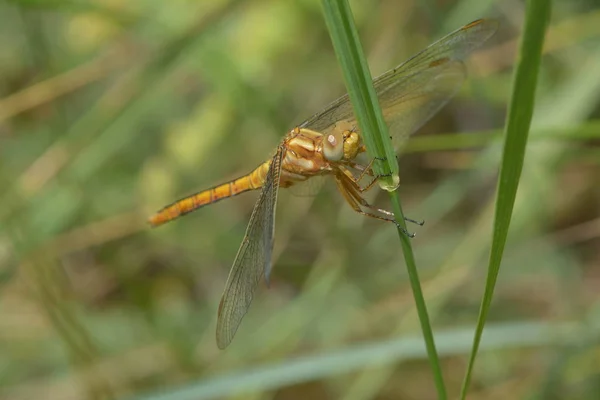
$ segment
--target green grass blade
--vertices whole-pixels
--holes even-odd
[[[395,152],[388,135],[388,130],[383,117],[372,82],[372,78],[358,37],[349,5],[343,0],[328,1],[322,0],[326,23],[343,73],[350,99],[370,157],[391,160],[395,162],[385,162],[375,163],[374,168],[375,172],[380,175],[387,175],[391,173],[392,177],[385,182],[390,189],[397,187],[398,169]],[[380,181],[384,181],[383,177]]]
[[[346,0],[323,0],[322,3],[326,22],[334,47],[338,59],[341,66],[351,102],[370,157],[386,160],[379,163],[375,163],[374,168],[376,174],[391,174],[388,180],[383,182],[382,187],[390,192],[396,220],[406,229],[398,195],[394,190],[397,186],[399,181],[395,151],[388,134],[387,129],[372,82],[372,78],[360,43],[350,8]],[[443,399],[447,397],[438,355],[436,349],[427,311],[421,288],[410,240],[399,227],[398,232],[425,341],[439,399]]]
[[[471,354],[461,390],[461,399],[465,399],[469,385],[476,356],[491,303],[505,245],[523,164],[528,135],[533,112],[535,93],[543,43],[547,24],[549,19],[551,6],[549,0],[529,0],[527,4],[526,17],[524,29],[520,44],[519,56],[513,80],[512,96],[507,117],[504,148],[498,186],[498,195],[496,203],[492,247],[491,247],[486,285],[481,305]]]

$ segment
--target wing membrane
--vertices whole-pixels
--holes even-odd
[[[271,267],[271,258],[273,246],[275,211],[279,185],[282,158],[286,150],[281,145],[272,160],[263,187],[253,211],[243,240],[227,280],[219,307],[216,336],[218,348],[223,349],[229,345],[252,301],[257,286],[264,273],[268,283]]]
[[[459,89],[466,75],[463,60],[475,49],[488,39],[497,30],[497,22],[493,20],[477,20],[449,34],[431,45],[402,64],[378,77],[373,82],[386,122],[389,126],[394,145],[398,148],[409,135],[413,133],[438,111]],[[352,106],[347,93],[332,103],[323,111],[315,115],[300,125],[327,134],[340,121],[348,121],[355,124]]]
[[[295,196],[302,197],[312,197],[318,194],[325,182],[325,176],[321,175],[311,177],[305,181],[295,183],[286,190],[291,193]]]

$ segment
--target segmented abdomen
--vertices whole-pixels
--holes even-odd
[[[176,201],[160,210],[149,218],[149,223],[154,227],[161,225],[202,207],[247,191],[258,189],[263,185],[270,162],[270,161],[262,164],[249,174],[206,190],[199,192]]]

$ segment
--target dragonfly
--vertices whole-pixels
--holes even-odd
[[[347,93],[333,102],[323,110],[288,132],[277,147],[272,157],[244,176],[180,199],[164,207],[149,218],[150,226],[157,227],[209,204],[252,190],[260,190],[243,239],[231,268],[218,309],[216,339],[219,348],[224,349],[230,344],[251,303],[257,287],[263,275],[268,286],[272,267],[276,207],[279,188],[292,187],[320,177],[332,177],[345,200],[357,213],[400,225],[389,211],[373,207],[363,197],[363,193],[372,188],[379,177],[373,173],[372,164],[359,161],[359,156],[366,151]],[[497,21],[490,19],[481,19],[470,23],[440,39],[395,68],[376,78],[373,82],[394,146],[398,148],[456,94],[466,77],[464,61],[469,54],[492,36],[497,28]],[[367,176],[372,178],[368,184],[361,184]]]

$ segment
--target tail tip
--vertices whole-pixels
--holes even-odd
[[[158,227],[159,226],[163,224],[164,222],[160,216],[159,214],[155,214],[151,216],[147,219],[147,221],[148,225],[152,228]]]

